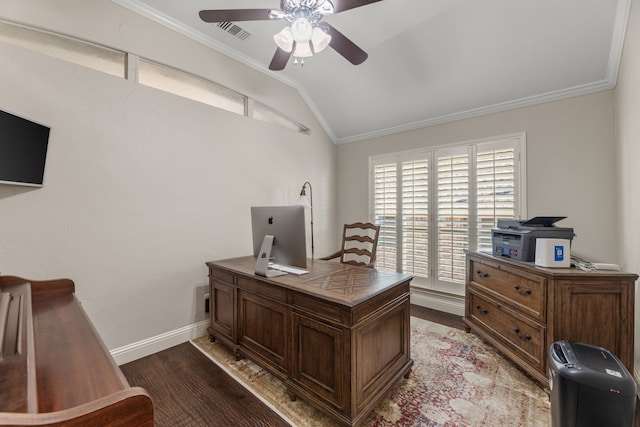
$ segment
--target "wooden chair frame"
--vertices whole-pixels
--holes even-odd
[[[343,230],[342,249],[326,257],[319,259],[324,260],[331,260],[339,257],[341,263],[353,265],[371,267],[375,264],[377,247],[379,236],[380,226],[370,223],[357,222],[352,224],[345,224]],[[364,262],[346,259],[347,255],[356,255],[370,258],[368,262]],[[354,247],[355,242],[362,243],[361,247]],[[367,232],[373,230],[373,237]],[[366,249],[368,245],[372,249]]]

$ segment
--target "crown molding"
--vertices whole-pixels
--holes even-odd
[[[455,113],[379,130],[343,138],[339,138],[334,142],[339,145],[391,135],[460,120],[467,119],[510,110],[561,100],[578,96],[590,94],[615,88],[615,84],[607,80],[604,80],[599,82],[551,92],[544,94],[528,97]]]
[[[624,42],[631,5],[632,0],[618,0],[616,15],[614,24],[607,71],[607,80],[611,82],[614,87],[616,86],[619,67],[622,56]]]

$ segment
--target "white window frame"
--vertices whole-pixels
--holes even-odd
[[[415,276],[412,282],[412,287],[455,295],[464,295],[464,283],[439,280],[437,271],[438,259],[438,250],[437,201],[438,195],[437,168],[438,154],[442,155],[466,153],[471,160],[469,166],[468,201],[469,216],[468,225],[468,249],[477,250],[477,222],[476,189],[476,163],[478,150],[488,146],[492,150],[514,147],[515,160],[514,182],[515,192],[514,198],[515,208],[515,217],[519,219],[526,217],[526,132],[516,133],[449,144],[440,145],[416,150],[372,156],[369,159],[369,216],[371,221],[375,222],[375,189],[374,174],[375,166],[396,163],[396,173],[397,198],[396,207],[396,240],[397,260],[396,265],[399,272],[402,268],[402,210],[401,197],[402,167],[403,162],[427,159],[429,167],[428,193],[428,249],[429,273],[428,277]]]

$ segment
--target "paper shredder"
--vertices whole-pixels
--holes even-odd
[[[636,386],[633,378],[617,357],[604,348],[578,342],[562,340],[552,344],[549,349],[549,385],[551,392],[552,427],[633,427],[636,398]]]

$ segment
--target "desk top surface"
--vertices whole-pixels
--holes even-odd
[[[207,266],[220,268],[265,282],[297,291],[348,306],[354,306],[387,290],[411,280],[411,275],[326,261],[307,259],[307,266],[308,274],[300,275],[289,274],[270,278],[260,276],[255,274],[255,265],[256,259],[252,256],[243,257],[207,262]]]

